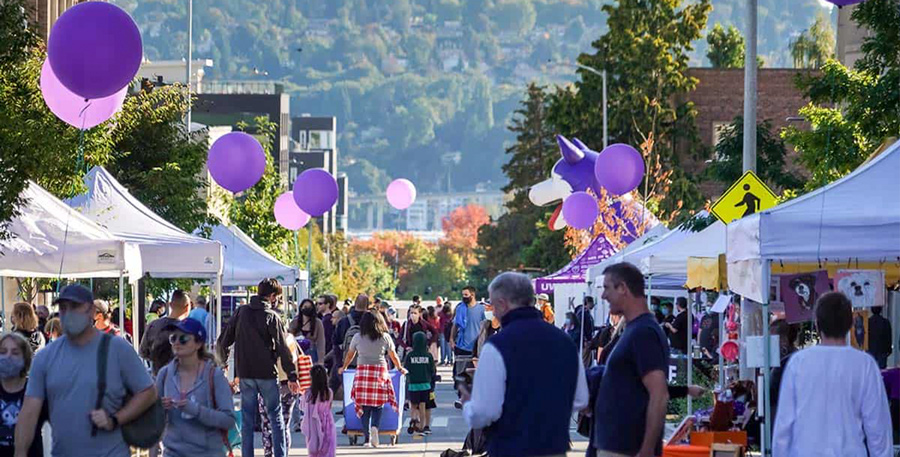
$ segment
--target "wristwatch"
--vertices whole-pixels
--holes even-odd
[[[110,415],[110,421],[111,421],[113,425],[112,429],[114,430],[119,427],[120,424],[119,421],[115,415]]]

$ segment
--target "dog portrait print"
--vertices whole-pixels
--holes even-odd
[[[837,290],[845,294],[850,300],[854,309],[865,308],[869,308],[875,306],[884,306],[885,300],[885,289],[884,272],[879,270],[839,270],[835,277],[835,281],[837,286]]]
[[[814,307],[817,299],[823,294],[830,290],[827,271],[822,271],[780,276],[780,287],[786,318],[789,323],[797,323],[810,321],[814,320]]]

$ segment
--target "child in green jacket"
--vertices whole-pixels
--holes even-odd
[[[430,434],[430,411],[426,408],[431,392],[434,379],[436,375],[436,367],[434,358],[427,349],[427,338],[424,332],[418,332],[413,335],[413,350],[405,357],[404,366],[408,372],[408,387],[411,417],[409,433]]]

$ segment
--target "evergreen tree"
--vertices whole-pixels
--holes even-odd
[[[503,188],[504,192],[511,193],[514,197],[508,206],[512,209],[522,209],[533,204],[527,198],[528,189],[533,185],[548,178],[554,164],[560,158],[552,126],[547,118],[547,113],[549,98],[544,88],[531,82],[527,89],[526,96],[507,130],[516,133],[516,142],[505,150],[510,160],[501,168],[510,181]]]
[[[727,29],[717,22],[707,36],[708,50],[706,54],[713,68],[742,68],[744,65],[745,41],[738,29],[731,24]]]
[[[784,142],[780,137],[774,134],[769,120],[765,120],[757,124],[757,148],[759,169],[758,176],[778,191],[789,190],[795,190],[802,186],[802,181],[785,167],[785,158],[787,154]],[[721,131],[719,140],[715,147],[715,157],[705,171],[706,176],[725,185],[729,185],[737,180],[742,176],[743,130],[743,118],[739,116]]]

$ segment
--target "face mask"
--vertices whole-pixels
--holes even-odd
[[[667,316],[669,315],[669,311],[668,308],[663,308],[661,311],[661,312],[663,316]]]
[[[473,302],[473,297],[463,297],[463,301],[468,304]]]
[[[653,305],[651,305],[650,309],[652,312],[656,312],[660,309],[657,306]]]
[[[19,377],[24,369],[24,359],[18,356],[2,355],[0,358],[0,378],[5,379]]]
[[[61,314],[60,318],[63,329],[67,336],[72,337],[76,337],[82,334],[91,324],[91,318],[88,314],[70,311],[64,314]]]
[[[486,310],[485,315],[486,320],[493,320],[494,316],[494,315],[493,311],[487,311]]]
[[[313,317],[317,314],[315,308],[306,307],[301,310],[301,313],[305,316],[309,317]]]

